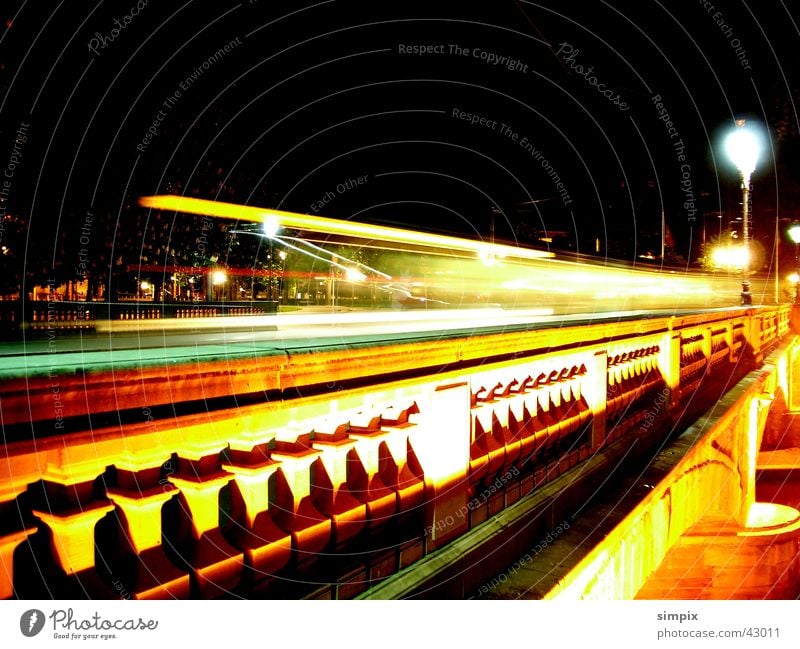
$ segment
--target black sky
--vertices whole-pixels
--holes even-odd
[[[735,217],[739,201],[735,175],[720,155],[718,136],[740,116],[766,126],[771,145],[754,180],[755,235],[769,238],[776,217],[800,217],[797,99],[798,12],[796,2],[717,0],[616,1],[366,2],[168,2],[130,0],[98,3],[4,2],[0,11],[0,174],[16,155],[5,207],[30,224],[23,264],[47,251],[45,263],[59,264],[58,237],[77,237],[88,212],[103,220],[134,228],[137,196],[170,192],[485,237],[495,208],[497,236],[530,245],[535,229],[566,231],[571,246],[589,252],[598,238],[604,253],[630,259],[653,246],[663,208],[679,254],[694,256],[705,213]],[[483,125],[462,118],[463,113],[485,119]],[[360,177],[366,180],[349,189],[347,180]],[[503,56],[508,65],[489,64]]]

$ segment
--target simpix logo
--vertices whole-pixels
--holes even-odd
[[[20,618],[20,630],[23,635],[27,637],[32,637],[37,635],[43,629],[45,622],[45,616],[43,612],[37,609],[30,609],[22,614]]]

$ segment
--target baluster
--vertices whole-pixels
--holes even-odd
[[[129,578],[121,580],[124,584],[124,592],[134,599],[188,598],[190,586],[189,574],[172,563],[165,553],[162,544],[162,511],[164,504],[176,496],[179,490],[166,479],[161,477],[161,468],[163,464],[168,475],[173,471],[172,460],[163,461],[164,457],[139,455],[128,452],[116,462],[118,486],[106,489],[107,495],[119,510],[122,528],[123,542],[136,557],[134,572]],[[118,579],[113,576],[115,583]]]
[[[28,537],[36,531],[35,526],[14,531],[6,529],[4,533],[0,535],[0,599],[8,599],[14,596],[14,584],[13,559],[16,548],[22,543],[27,541]],[[0,493],[0,513],[10,514],[4,518],[9,521],[13,519],[10,512],[19,493],[26,490],[26,486],[21,485],[17,487],[12,486],[10,490]]]
[[[244,521],[235,525],[229,533],[235,545],[243,549],[246,564],[255,579],[271,575],[285,566],[291,558],[292,537],[276,525],[269,507],[270,499],[270,480],[281,465],[270,457],[269,445],[274,441],[274,432],[254,432],[242,434],[230,443],[230,461],[223,464],[222,468],[234,475],[235,488],[244,505]]]
[[[397,494],[397,508],[399,513],[409,512],[421,506],[424,501],[424,481],[421,469],[418,465],[410,447],[409,435],[415,424],[406,424],[398,426],[381,425],[382,430],[388,434],[384,441],[393,461],[387,463],[382,475],[385,484]]]
[[[502,400],[495,405],[493,422],[495,438],[505,445],[505,454],[503,466],[506,468],[513,464],[519,459],[521,452],[521,439],[518,433],[512,422],[511,406],[516,397],[511,394],[511,387],[518,382],[514,380],[507,384],[504,390]]]
[[[356,496],[366,504],[366,509],[369,527],[373,528],[387,522],[395,513],[398,505],[396,492],[385,484],[380,473],[381,447],[390,437],[390,433],[379,428],[371,430],[363,428],[350,429],[349,437],[355,442],[355,454],[352,458],[353,473],[356,477],[353,482]]]
[[[95,596],[110,597],[112,592],[101,581],[96,571],[95,560],[95,532],[98,522],[115,508],[109,500],[93,498],[94,480],[102,473],[101,467],[87,467],[78,469],[70,466],[56,468],[50,468],[43,477],[48,509],[35,508],[31,511],[52,532],[50,547],[57,566],[65,575],[67,591],[77,596],[89,589]]]
[[[416,421],[417,425],[410,433],[411,443],[424,474],[425,484],[425,524],[430,533],[425,539],[429,549],[437,548],[468,529],[467,507],[471,430],[470,395],[469,384],[465,381],[439,385],[428,397]]]
[[[311,500],[310,466],[321,456],[321,451],[310,448],[310,434],[300,436],[295,442],[278,441],[271,453],[271,458],[281,463],[278,475],[278,489],[274,519],[277,524],[292,535],[293,546],[301,563],[314,559],[329,543],[331,535],[331,521],[318,511]]]
[[[195,587],[204,598],[222,595],[239,585],[244,561],[243,553],[232,546],[224,537],[219,526],[220,513],[219,508],[220,490],[229,484],[234,476],[220,467],[220,447],[199,450],[182,450],[178,457],[179,468],[177,472],[169,476],[168,480],[180,490],[180,501],[184,506],[184,512],[190,516],[190,530],[191,534],[185,559],[192,572]]]
[[[313,464],[315,478],[312,498],[315,505],[320,512],[331,519],[332,531],[332,540],[335,546],[339,546],[351,539],[365,528],[367,517],[367,506],[356,497],[363,495],[354,490],[349,483],[348,456],[357,445],[356,440],[346,437],[346,426],[340,425],[332,433],[322,433],[315,429],[315,438],[311,447],[322,452],[318,461]]]
[[[526,402],[526,397],[524,393],[519,392],[510,397],[508,407],[508,421],[509,431],[513,439],[518,441],[519,445],[519,450],[517,464],[521,469],[529,463],[531,455],[534,449],[535,439],[532,423],[532,416],[527,407]]]

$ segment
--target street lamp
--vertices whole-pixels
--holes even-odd
[[[798,247],[800,244],[800,224],[795,223],[789,228],[787,233],[795,245],[795,275],[800,277],[800,259]],[[795,281],[795,291],[794,304],[800,304],[800,281]]]
[[[732,270],[744,269],[748,262],[747,252],[743,246],[737,245],[736,246],[728,244],[715,247],[710,254],[712,262],[715,267],[724,268]]]
[[[224,286],[228,279],[227,273],[222,270],[216,270],[211,273],[212,294],[212,301],[219,298],[219,293],[224,292]],[[223,287],[215,289],[212,287]]]
[[[750,182],[751,175],[755,170],[762,147],[759,135],[752,129],[744,125],[746,120],[737,120],[735,129],[726,137],[724,145],[726,153],[739,172],[743,194],[743,219],[742,224],[743,244],[747,257],[743,268],[741,301],[742,305],[751,305],[753,300],[750,291],[749,271],[750,251],[749,204]]]
[[[284,287],[285,281],[285,266],[287,255],[286,250],[281,250],[277,253],[280,260],[281,268],[281,272],[278,284],[278,300],[281,301],[283,300]]]
[[[276,216],[268,213],[265,217],[262,225],[264,233],[269,240],[269,257],[268,292],[268,300],[272,302],[273,298],[274,271],[273,246],[274,239],[281,226]]]
[[[139,282],[140,290],[140,297],[145,300],[149,299],[149,292],[153,287],[151,283],[147,280],[143,280]]]

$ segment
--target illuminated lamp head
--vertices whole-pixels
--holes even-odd
[[[724,147],[726,154],[745,179],[749,178],[755,170],[763,147],[761,135],[754,129],[745,125],[743,120],[739,120],[735,129],[728,134],[724,142]]]
[[[281,227],[277,217],[271,214],[267,214],[264,218],[263,225],[263,230],[265,235],[269,238],[274,238]]]

